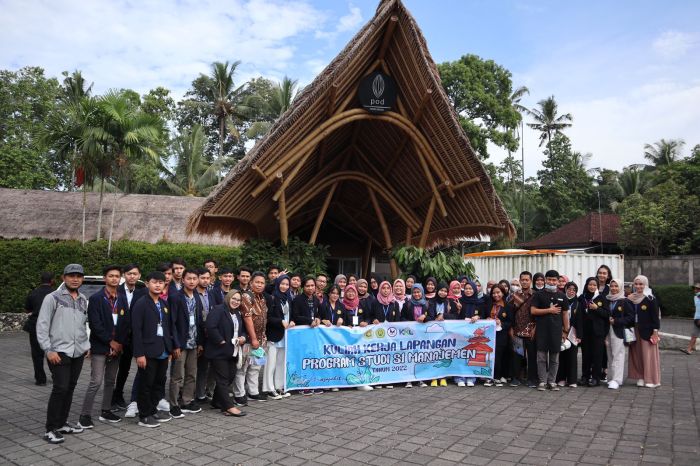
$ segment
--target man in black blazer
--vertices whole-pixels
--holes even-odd
[[[147,295],[148,291],[144,285],[140,282],[141,274],[140,268],[138,264],[128,264],[122,268],[124,282],[117,289],[118,295],[123,297],[127,303],[125,314],[127,325],[127,334],[120,360],[116,378],[116,382],[112,396],[112,409],[126,409],[127,405],[124,398],[123,393],[124,387],[129,374],[133,356],[130,319],[131,309],[136,302],[142,297]],[[135,398],[130,400],[134,402]]]
[[[86,430],[94,427],[91,417],[95,396],[104,382],[104,386],[101,413],[99,417],[99,421],[114,423],[121,421],[120,417],[111,412],[112,393],[119,364],[119,358],[128,333],[126,310],[128,305],[126,300],[123,296],[118,294],[117,289],[121,276],[121,266],[109,265],[103,268],[103,274],[105,286],[89,298],[87,311],[90,330],[91,364],[91,375],[90,382],[86,391],[79,419],[79,426]]]
[[[161,272],[153,272],[148,275],[146,283],[149,292],[148,296],[143,298],[136,302],[132,310],[132,332],[134,357],[136,358],[140,380],[138,390],[137,400],[140,421],[137,425],[150,428],[159,427],[160,423],[170,420],[171,416],[158,413],[157,407],[161,394],[159,387],[165,386],[168,358],[171,354],[176,360],[179,356],[179,349],[175,347],[172,334],[171,311],[166,303],[160,297],[165,285],[165,275]]]
[[[209,269],[203,268],[195,270],[198,276],[198,280],[195,292],[202,304],[202,321],[205,322],[209,313],[215,306],[223,303],[223,298],[220,292],[210,288],[211,280],[211,273]],[[209,361],[203,353],[199,352],[197,367],[196,398],[198,402],[206,402],[208,394],[213,393],[215,382],[214,374],[209,372]]]

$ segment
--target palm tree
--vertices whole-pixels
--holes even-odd
[[[652,145],[653,144],[645,144],[644,149],[644,157],[648,160],[652,162],[655,167],[658,167],[664,165],[668,165],[680,158],[680,153],[685,143],[683,139],[674,139],[668,140],[662,139]]]
[[[81,71],[77,70],[69,75],[66,71],[62,73],[65,77],[63,81],[63,95],[60,99],[64,102],[73,103],[78,103],[82,99],[91,95],[92,91],[93,83],[86,87],[86,82],[82,75]]]
[[[168,176],[165,180],[167,188],[176,195],[189,196],[205,196],[214,188],[217,182],[217,174],[220,169],[221,159],[207,166],[204,150],[205,136],[201,125],[195,125],[189,130],[185,132],[174,143],[176,162],[174,171],[168,172]]]
[[[644,170],[640,165],[632,165],[622,170],[618,177],[618,181],[624,198],[628,197],[634,194],[644,194],[645,191],[651,187],[651,176],[649,172]]]
[[[523,191],[521,194],[521,207],[523,242],[526,242],[525,223],[526,225],[524,196],[525,182],[524,159],[524,142],[522,138],[524,132],[523,121],[523,114],[528,112],[527,108],[520,104],[521,99],[526,95],[529,95],[529,89],[525,86],[521,86],[515,90],[510,97],[510,100],[513,107],[520,115],[520,129],[516,128],[517,136],[521,150],[521,190]]]
[[[550,148],[552,136],[563,134],[564,129],[572,126],[573,119],[570,113],[558,115],[558,106],[553,95],[547,98],[538,102],[538,108],[527,110],[527,113],[536,121],[533,123],[527,123],[529,127],[541,132],[539,147],[547,141],[547,148]]]
[[[258,138],[267,133],[274,122],[278,119],[290,108],[298,93],[297,86],[297,81],[285,76],[280,84],[279,82],[272,90],[268,100],[261,102],[262,112],[264,120],[254,122],[248,130],[246,135],[251,138]],[[256,100],[262,100],[261,96],[255,96]]]
[[[101,231],[102,203],[106,177],[114,175],[114,185],[119,186],[121,179],[127,171],[129,163],[145,158],[159,160],[159,156],[156,150],[161,136],[162,123],[159,117],[141,111],[125,92],[111,90],[99,99],[100,113],[100,120],[97,125],[87,129],[87,136],[90,144],[100,149],[101,156],[100,173],[101,183],[99,207],[97,239],[100,239]],[[108,256],[111,251],[111,244],[115,214],[118,202],[118,190],[115,190],[115,197],[112,212],[108,246]]]

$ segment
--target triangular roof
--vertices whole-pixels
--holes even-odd
[[[234,168],[192,216],[188,228],[199,233],[220,232],[244,239],[259,236],[277,238],[286,234],[315,237],[312,226],[322,220],[345,230],[360,229],[362,237],[390,239],[391,244],[405,242],[409,237],[412,244],[428,246],[456,241],[460,237],[484,234],[514,236],[515,231],[482,165],[475,154],[442,87],[437,68],[428,51],[425,40],[414,19],[399,0],[382,0],[376,14],[353,38],[344,49],[300,94],[293,105],[243,159]],[[372,116],[360,107],[357,97],[358,82],[375,69],[391,75],[398,87],[398,110]]]
[[[517,245],[521,247],[530,249],[551,248],[555,249],[580,248],[595,246],[602,244],[617,244],[620,224],[619,215],[611,213],[589,213],[570,222],[536,239]]]

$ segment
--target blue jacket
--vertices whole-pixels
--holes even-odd
[[[171,311],[166,302],[159,298],[159,302],[161,311],[160,314],[154,301],[147,295],[134,304],[131,317],[133,346],[133,355],[137,358],[143,356],[150,358],[158,358],[165,352],[169,354],[172,352],[173,348]],[[157,335],[157,329],[160,321],[163,332],[163,337]]]
[[[235,349],[232,339],[234,336],[234,326],[228,306],[221,304],[213,308],[208,317],[205,324],[207,336],[204,347],[204,354],[207,359],[228,359],[232,357]],[[233,314],[233,318],[237,320],[238,326],[238,337],[243,336],[247,338],[247,335],[240,312],[236,310]]]
[[[105,286],[101,290],[91,296],[88,301],[88,308],[87,310],[89,326],[91,331],[89,339],[92,353],[104,355],[109,354],[110,348],[110,341],[114,340],[121,344],[126,343],[128,336],[128,321],[127,317],[128,303],[124,296],[117,293],[114,310],[105,293]],[[116,327],[114,323],[113,313],[117,315]]]

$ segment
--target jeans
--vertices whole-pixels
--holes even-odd
[[[81,372],[84,359],[84,355],[74,358],[70,357],[63,353],[58,353],[61,359],[61,363],[54,365],[49,363],[49,368],[52,374],[53,386],[48,404],[47,411],[46,432],[58,429],[65,425],[71,408],[73,393]]]
[[[95,397],[98,391],[104,382],[104,386],[102,402],[102,410],[109,410],[111,406],[112,395],[117,371],[119,366],[119,358],[109,358],[105,355],[99,355],[93,354],[90,359],[91,363],[91,378],[85,393],[83,404],[81,411],[81,415],[91,415]]]
[[[147,363],[144,369],[139,368],[137,375],[140,375],[137,398],[137,402],[139,415],[142,418],[156,414],[158,404],[163,395],[167,373],[168,359],[147,358]]]
[[[555,383],[559,362],[559,353],[555,352],[537,351],[537,361],[538,377],[539,383]]]
[[[29,338],[34,371],[35,383],[47,383],[47,376],[44,368],[45,354],[38,342],[35,329],[29,332]]]
[[[183,349],[178,360],[172,360],[169,389],[169,401],[171,406],[178,406],[178,398],[182,388],[182,399],[183,405],[187,405],[194,400],[198,365],[197,356],[197,349]]]

